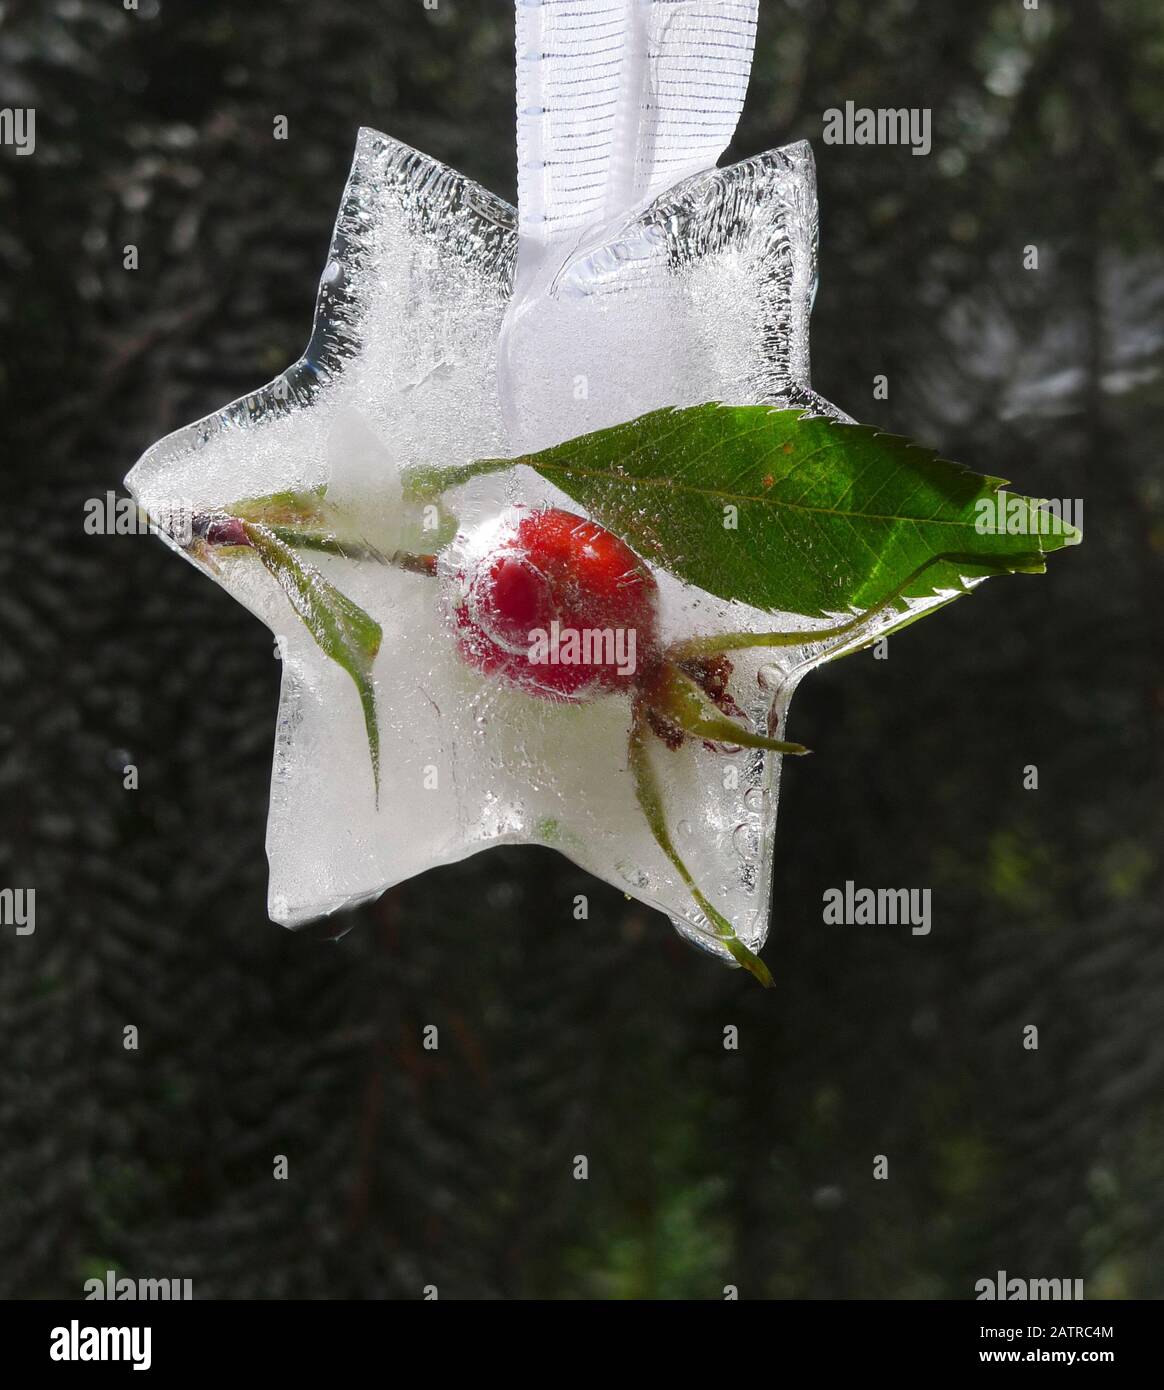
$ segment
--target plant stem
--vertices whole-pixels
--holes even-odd
[[[766,966],[738,937],[730,922],[711,904],[698,887],[674,845],[667,828],[662,796],[648,750],[649,731],[642,713],[636,709],[629,739],[628,753],[630,767],[635,780],[636,794],[654,838],[689,890],[694,901],[714,928],[719,938],[739,964],[748,971],[766,988],[773,988],[774,982]]]
[[[390,554],[365,542],[342,540],[330,533],[304,532],[285,526],[271,526],[272,532],[286,544],[296,548],[318,551],[354,561],[365,561],[392,566],[411,572],[435,576],[437,563],[436,554],[423,554],[399,550]]]
[[[281,524],[268,524],[265,529],[285,546],[329,554],[354,561],[365,561],[392,566],[411,572],[435,577],[437,564],[436,554],[422,554],[399,550],[389,554],[365,542],[342,540],[331,532],[307,531]],[[192,532],[216,548],[248,547],[252,542],[245,529],[250,524],[227,514],[195,517]]]
[[[414,499],[429,498],[440,494],[449,488],[461,485],[477,477],[507,470],[521,464],[530,462],[526,456],[508,459],[485,459],[466,464],[443,467],[416,466],[403,472],[402,481],[406,495]]]
[[[705,713],[706,705],[704,693],[689,674],[672,665],[669,669],[674,682],[680,683],[685,697],[668,702],[660,712],[676,721],[682,729],[695,736],[743,747],[794,756],[802,756],[810,753],[811,749],[797,743],[783,741],[755,733],[744,724],[719,713],[709,715]]]
[[[795,631],[726,634],[692,639],[674,644],[668,652],[669,659],[679,662],[728,651],[764,647],[782,647],[801,646],[849,635],[869,624],[882,613],[903,600],[904,593],[929,569],[938,564],[957,564],[1003,572],[1042,572],[1046,565],[1040,551],[1013,556],[1004,561],[995,558],[962,553],[946,553],[933,556],[913,571],[901,584],[871,607],[846,622],[824,628]]]

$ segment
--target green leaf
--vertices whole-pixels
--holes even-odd
[[[310,526],[325,530],[331,523],[331,511],[326,502],[326,486],[322,485],[306,491],[288,491],[245,499],[232,504],[227,511],[242,520],[274,527],[284,525],[302,528]]]
[[[363,709],[377,798],[379,787],[379,735],[372,670],[383,636],[379,624],[313,568],[299,559],[289,545],[268,525],[249,521],[244,524],[251,546],[285,593],[295,611],[323,652],[349,674],[356,686]]]
[[[1074,527],[1039,509],[1036,500],[999,492],[1004,480],[978,475],[926,449],[873,428],[761,406],[731,407],[712,404],[659,411],[515,460],[537,470],[644,557],[711,593],[767,610],[813,617],[866,609],[893,593],[910,598],[966,588],[962,580],[1003,572],[1042,572],[1044,553],[1080,539]],[[486,459],[467,468],[416,472],[406,480],[411,489],[444,488],[507,465]],[[1015,515],[1012,534],[998,528],[994,514],[1000,495]]]

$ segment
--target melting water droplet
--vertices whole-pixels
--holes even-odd
[[[639,865],[631,863],[618,864],[618,870],[626,882],[635,888],[641,889],[647,887],[650,882],[649,875]]]
[[[747,821],[737,826],[733,833],[733,845],[737,854],[743,859],[750,860],[757,858],[759,849],[759,840],[758,825],[752,821]]]

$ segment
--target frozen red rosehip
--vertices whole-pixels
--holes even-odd
[[[452,573],[454,584],[453,613],[458,651],[468,665],[527,693],[549,699],[579,701],[632,687],[655,652],[657,635],[657,587],[648,567],[622,540],[601,526],[571,512],[554,508],[533,510],[515,507],[463,540]]]

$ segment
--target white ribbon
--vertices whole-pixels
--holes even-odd
[[[586,230],[607,223],[686,177],[713,167],[732,138],[744,101],[753,56],[758,0],[516,0],[517,120],[519,214],[518,299],[532,285],[547,258],[563,263]]]

